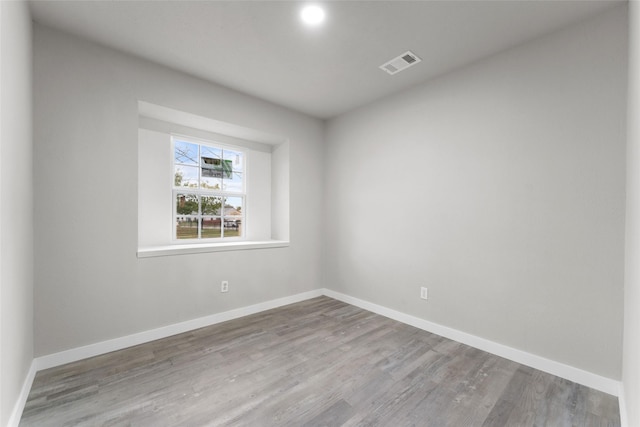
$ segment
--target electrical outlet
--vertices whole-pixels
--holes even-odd
[[[426,287],[421,287],[420,296],[421,299],[427,300],[428,298],[428,291]]]
[[[222,281],[221,283],[221,287],[220,291],[224,293],[224,292],[228,292],[229,288],[229,282],[227,281]]]

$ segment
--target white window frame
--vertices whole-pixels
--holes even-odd
[[[171,181],[170,185],[172,201],[172,222],[171,226],[172,244],[205,244],[240,241],[246,241],[248,226],[246,219],[247,193],[246,189],[247,177],[247,151],[242,147],[220,143],[216,141],[202,139],[183,135],[171,134]],[[180,187],[175,187],[175,144],[176,140],[198,145],[198,178],[199,184],[201,177],[201,166],[200,146],[206,146],[223,150],[231,150],[242,154],[242,191],[230,191],[222,189],[211,189]],[[200,212],[196,215],[178,215],[177,210],[177,194],[189,194],[197,196],[200,207],[200,196],[222,197],[223,201],[219,218],[221,222],[221,237],[201,237],[202,227],[200,221],[205,217],[211,217],[211,215],[204,215]],[[224,237],[225,221],[224,199],[227,197],[236,197],[242,200],[241,220],[242,236]],[[177,239],[177,222],[179,217],[185,217],[194,218],[198,224],[198,237],[189,239]],[[194,165],[183,165],[192,167]]]

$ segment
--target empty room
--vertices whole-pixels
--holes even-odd
[[[640,5],[635,1],[524,0],[504,1],[0,1],[0,426],[640,426],[640,24]]]

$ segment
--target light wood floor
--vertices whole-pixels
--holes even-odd
[[[620,424],[616,398],[326,297],[321,297],[40,372],[36,376],[20,426],[392,426],[616,426]]]

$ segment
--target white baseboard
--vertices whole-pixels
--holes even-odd
[[[234,319],[305,300],[323,295],[321,289],[311,291],[268,301],[261,303],[203,317],[159,328],[72,349],[35,358],[34,362],[38,371],[54,367],[99,355],[170,336]]]
[[[23,411],[37,371],[35,360],[31,364],[31,365],[23,384],[20,394],[11,414],[8,422],[7,427],[18,427]]]
[[[621,382],[620,384],[618,396],[618,399],[620,415],[621,427],[630,427],[629,422],[627,417],[627,413],[626,396],[623,384]]]
[[[400,312],[366,301],[327,289],[323,289],[323,294],[327,296],[381,315],[421,329],[488,352],[513,361],[557,376],[615,396],[620,392],[620,382],[552,360],[510,347],[451,328]]]

